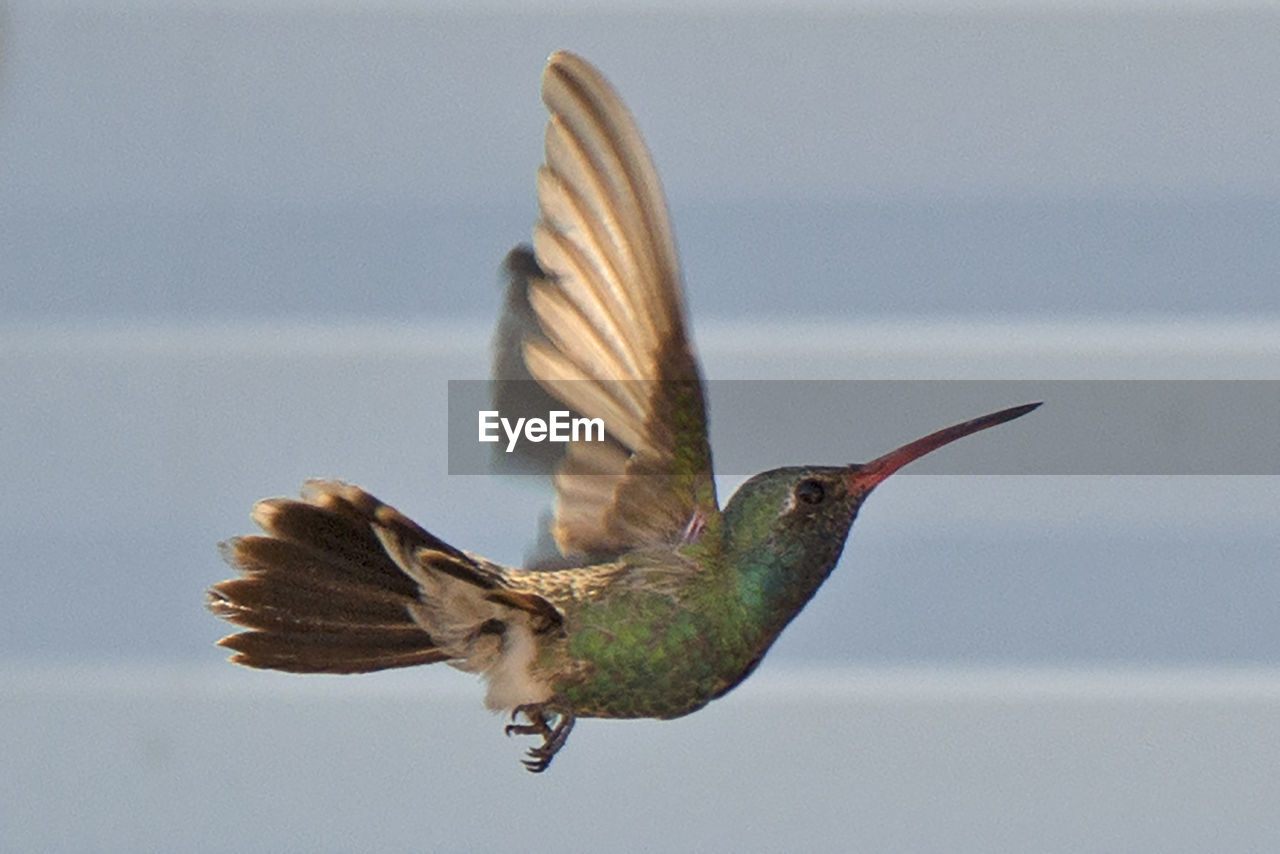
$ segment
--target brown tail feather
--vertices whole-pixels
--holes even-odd
[[[254,517],[267,536],[243,536],[222,545],[223,558],[244,576],[215,584],[208,592],[207,606],[218,616],[250,630],[225,637],[218,643],[235,651],[231,660],[248,666],[297,672],[353,673],[436,662],[448,657],[415,621],[410,610],[418,601],[419,585],[402,571],[387,553],[375,530],[379,515],[398,514],[358,488],[331,482],[312,482],[300,500],[270,499],[255,506]],[[418,527],[398,529],[400,538],[413,538],[413,545],[467,558]]]

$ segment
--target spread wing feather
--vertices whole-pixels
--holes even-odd
[[[522,288],[534,321],[523,337],[522,351],[527,373],[557,400],[583,416],[603,419],[610,443],[572,443],[556,475],[557,505],[551,531],[563,555],[603,559],[634,549],[686,544],[718,516],[699,369],[686,332],[679,266],[660,182],[639,131],[620,98],[599,72],[579,57],[563,52],[552,55],[543,78],[543,99],[551,115],[546,130],[545,161],[537,180],[540,217],[533,234],[533,256],[508,261],[513,290]]]

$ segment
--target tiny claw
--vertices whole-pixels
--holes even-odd
[[[542,773],[550,766],[550,757],[540,757],[538,758],[530,758],[521,760],[526,770],[532,773]]]
[[[540,735],[544,739],[542,744],[527,751],[527,758],[521,760],[526,769],[533,773],[541,773],[547,769],[555,755],[563,746],[575,722],[575,718],[566,703],[554,701],[522,705],[513,710],[511,720],[515,721],[518,715],[523,714],[530,723],[524,724],[509,724],[504,729],[505,735]],[[549,726],[548,713],[555,719],[555,727]]]
[[[542,746],[528,749],[527,754],[528,758],[522,760],[522,764],[532,773],[542,773],[548,768],[560,745],[553,746],[548,742]]]

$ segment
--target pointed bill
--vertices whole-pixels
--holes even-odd
[[[868,463],[851,467],[850,484],[863,492],[869,491],[892,474],[909,463],[937,449],[966,436],[1020,417],[1040,407],[1041,401],[1003,410],[948,427],[907,444]]]
[[[538,329],[524,336],[522,351],[526,370],[550,395],[585,418],[602,418],[614,441],[603,444],[573,443],[556,476],[557,504],[551,530],[562,554],[606,557],[643,547],[680,545],[717,513],[699,369],[687,336],[679,267],[660,182],[637,127],[618,95],[596,69],[577,56],[562,51],[551,56],[543,77],[542,96],[551,115],[546,129],[545,164],[538,172],[539,217],[532,241],[537,271],[527,277],[527,298]]]

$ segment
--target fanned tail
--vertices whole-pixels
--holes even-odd
[[[240,537],[220,545],[224,559],[244,576],[219,583],[208,590],[207,606],[214,614],[249,630],[223,638],[219,644],[235,651],[231,661],[253,667],[304,673],[354,673],[438,662],[450,657],[412,616],[419,603],[420,586],[397,565],[384,546],[384,538],[470,564],[471,560],[359,488],[335,482],[309,481],[301,499],[267,499],[256,504],[252,517],[265,533]]]

